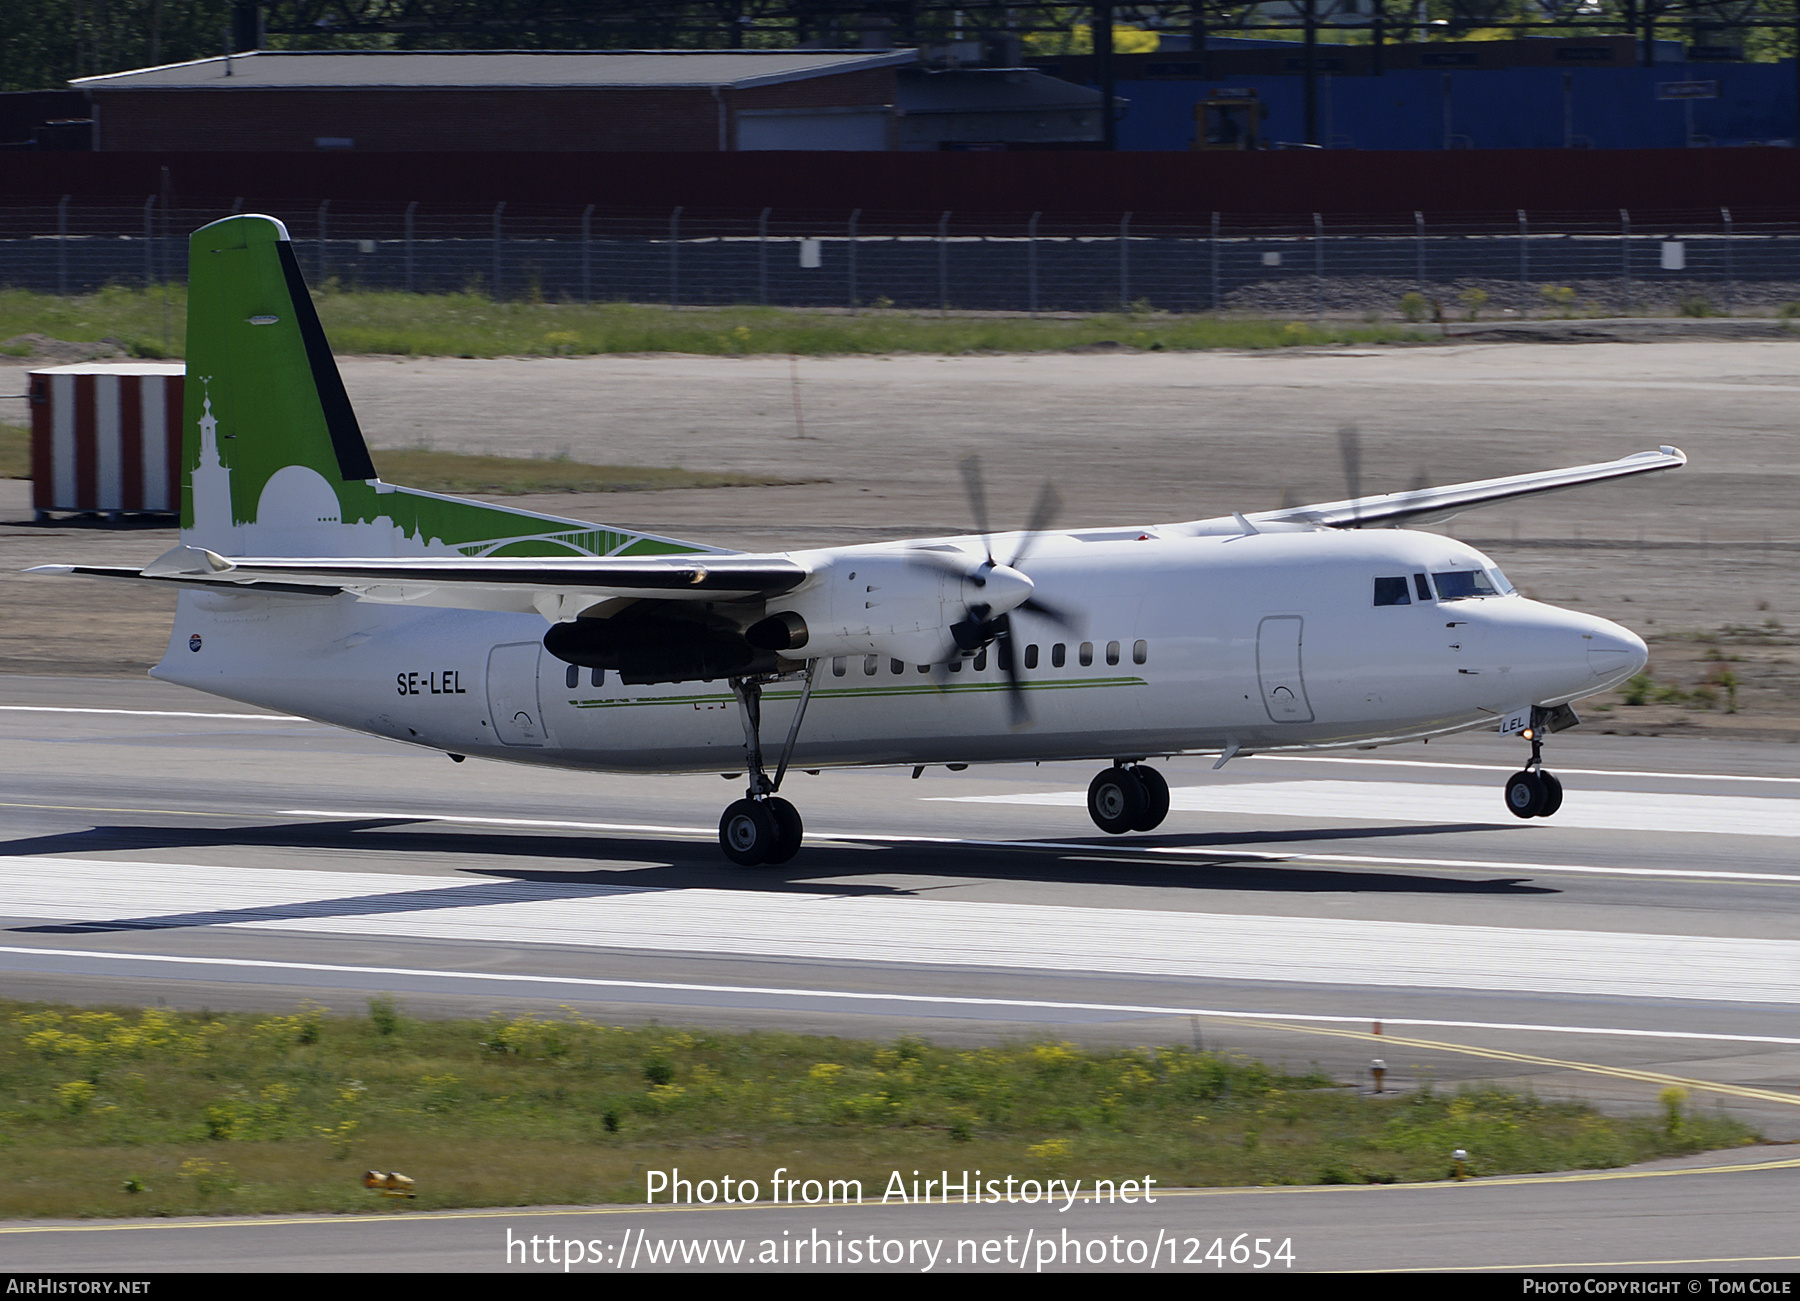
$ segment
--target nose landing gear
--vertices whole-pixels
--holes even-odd
[[[1088,812],[1097,826],[1110,834],[1122,834],[1128,831],[1149,831],[1160,825],[1169,811],[1170,794],[1167,782],[1157,770],[1136,762],[1119,762],[1094,777],[1088,792]]]
[[[792,804],[776,794],[787,769],[811,693],[817,660],[808,660],[802,691],[773,780],[764,772],[760,739],[762,682],[777,680],[775,676],[732,678],[730,683],[743,719],[748,778],[746,797],[729,805],[719,821],[720,848],[731,861],[742,866],[779,865],[791,860],[801,847],[804,834],[803,818]]]
[[[1563,800],[1563,788],[1559,779],[1542,768],[1541,746],[1544,726],[1536,721],[1521,734],[1532,743],[1532,755],[1526,767],[1508,778],[1505,787],[1505,802],[1509,811],[1521,819],[1552,816],[1560,807]]]

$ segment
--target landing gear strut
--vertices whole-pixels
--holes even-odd
[[[1128,831],[1149,831],[1161,824],[1168,812],[1171,799],[1167,782],[1158,771],[1137,762],[1120,761],[1095,777],[1088,790],[1088,810],[1097,827],[1111,834],[1122,834]]]
[[[1560,808],[1563,798],[1563,788],[1559,779],[1542,768],[1542,745],[1544,726],[1535,720],[1523,733],[1532,745],[1531,757],[1525,768],[1509,777],[1505,786],[1505,802],[1509,811],[1519,818],[1549,817]]]
[[[796,807],[776,794],[787,770],[813,686],[817,659],[807,661],[802,692],[773,779],[764,770],[760,735],[762,684],[792,675],[764,675],[731,678],[730,684],[739,706],[745,732],[748,785],[745,797],[731,804],[722,815],[719,828],[720,846],[730,860],[742,866],[777,865],[790,861],[802,846],[804,823]]]

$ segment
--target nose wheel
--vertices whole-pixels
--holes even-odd
[[[1097,826],[1110,834],[1123,834],[1129,831],[1149,831],[1160,825],[1169,811],[1170,794],[1167,782],[1157,770],[1140,764],[1127,765],[1122,763],[1103,771],[1094,778],[1088,790],[1088,812]]]
[[[1563,786],[1559,779],[1542,768],[1542,728],[1533,725],[1523,733],[1532,744],[1532,755],[1527,767],[1509,777],[1505,786],[1504,799],[1509,812],[1522,819],[1548,817],[1557,812],[1563,802]]]

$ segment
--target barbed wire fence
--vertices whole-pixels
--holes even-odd
[[[1585,213],[1430,214],[1377,218],[1317,214],[1263,218],[1211,212],[1190,220],[1119,214],[836,213],[560,208],[499,203],[481,211],[327,202],[269,212],[286,223],[304,272],[314,288],[481,294],[499,300],[626,302],[682,307],[752,305],[824,309],[1039,313],[1131,311],[1218,312],[1289,316],[1527,314],[1765,314],[1800,299],[1800,214],[1704,210]],[[185,280],[187,232],[242,208],[241,201],[173,206],[154,194],[136,203],[61,202],[0,208],[0,286],[71,296],[115,285],[146,287]]]

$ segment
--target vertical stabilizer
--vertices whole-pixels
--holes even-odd
[[[191,236],[182,506],[183,541],[227,555],[377,557],[440,554],[521,556],[647,554],[712,550],[691,544],[384,484],[379,480],[282,222],[265,216],[240,214],[205,226]]]

